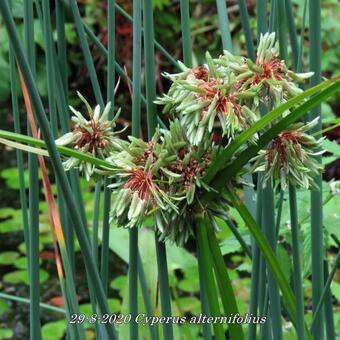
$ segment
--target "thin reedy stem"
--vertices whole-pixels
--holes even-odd
[[[294,62],[295,68],[298,64],[299,46],[295,23],[294,19],[293,10],[293,6],[291,0],[287,0],[284,2],[286,14],[287,24],[290,40],[292,51]],[[302,33],[303,35],[303,30]]]
[[[146,93],[147,124],[148,140],[150,140],[154,134],[157,126],[157,116],[154,101],[156,97],[155,68],[155,49],[153,10],[152,0],[143,0],[143,18],[144,28],[143,32],[144,44],[145,81]],[[144,304],[148,313],[152,311],[150,295],[147,289],[143,265],[138,252],[138,266],[139,278],[143,295]],[[155,325],[149,325],[151,339],[158,339],[158,327]],[[157,257],[157,264],[160,261]],[[157,242],[155,247],[158,247]],[[155,237],[157,232],[155,231]],[[165,328],[163,332],[166,332]]]
[[[44,33],[45,51],[46,71],[47,81],[48,101],[48,105],[52,132],[55,138],[57,137],[58,127],[58,119],[56,110],[55,93],[55,79],[53,63],[52,40],[52,29],[50,19],[50,10],[49,1],[42,1],[42,30]]]
[[[76,0],[68,0],[73,14],[75,24],[82,49],[89,74],[96,101],[100,105],[103,110],[104,107],[104,103],[102,94],[98,80],[92,57],[90,51],[89,46],[87,42],[84,28]]]
[[[90,39],[93,43],[106,58],[108,56],[108,52],[106,48],[104,46],[98,39],[93,32],[89,29],[87,25],[84,24],[84,28],[86,32]],[[114,63],[117,72],[120,77],[133,87],[133,82],[126,74],[126,73],[120,65],[115,61]],[[157,114],[157,119],[158,123],[163,129],[167,129],[167,127],[163,122]],[[141,99],[142,103],[146,105],[146,99],[141,93]]]
[[[297,322],[296,326],[297,338],[299,340],[305,339],[304,308],[303,281],[300,260],[300,247],[299,234],[298,211],[296,193],[296,189],[293,185],[289,185],[289,200],[291,224],[292,238],[293,266],[293,282],[297,308]],[[297,48],[297,37],[295,29],[294,20],[292,16],[292,8],[290,7],[287,14],[287,7],[281,1],[278,5],[278,26],[279,36],[280,56],[287,64],[288,58],[286,39],[286,29],[287,23],[289,28],[293,54],[293,58],[296,66],[298,61]],[[286,21],[287,18],[288,23]]]
[[[13,47],[14,52],[23,75],[32,103],[37,121],[41,130],[43,138],[44,138],[57,179],[59,182],[72,218],[72,223],[77,235],[82,253],[84,258],[86,258],[85,265],[90,274],[90,280],[95,288],[96,296],[101,314],[108,313],[108,307],[103,288],[91,251],[90,245],[78,210],[62,164],[61,159],[50,131],[49,126],[37,88],[28,63],[21,46],[13,19],[10,14],[8,6],[6,2],[0,2],[0,11],[11,42]],[[112,325],[105,325],[109,335],[112,339],[116,339],[116,334]]]
[[[177,62],[167,51],[158,41],[154,39],[154,42],[155,46],[165,57],[171,63],[177,68],[179,69],[179,65]],[[124,16],[130,23],[133,23],[133,19],[119,4],[115,3],[115,7],[117,11],[118,12]],[[84,23],[83,23],[86,33],[94,43],[93,36],[95,37],[94,33],[92,31],[89,27],[89,26]],[[59,0],[57,1],[62,2],[68,7],[68,0]],[[141,28],[143,32],[143,27],[141,27]]]
[[[323,216],[322,193],[322,175],[320,174],[314,179],[319,189],[311,192],[311,218],[312,268],[312,291],[313,311],[313,315],[317,307],[317,303],[321,297],[324,284],[324,280],[323,255],[324,251],[323,246]],[[311,79],[311,86],[315,85],[321,82],[321,7],[320,0],[309,1],[309,21],[310,25],[309,29],[310,49],[310,69],[314,74]],[[324,340],[324,314],[321,312],[315,320],[313,331],[314,338],[320,340]],[[321,114],[321,106],[319,105],[312,110],[310,114],[312,120],[313,118],[320,117],[318,124],[310,133],[313,133],[322,129]],[[321,163],[321,156],[317,156],[317,161]]]
[[[283,189],[280,189],[280,193],[279,194],[277,212],[275,229],[276,231],[276,239],[280,238],[279,237],[280,227],[281,223],[282,211],[283,211],[284,195],[285,193]]]
[[[168,278],[168,273],[167,258],[165,242],[159,241],[156,232],[155,234],[155,241],[156,249],[157,263],[159,279],[159,284],[161,303],[162,315],[167,316],[172,315],[171,308],[171,297]],[[165,340],[173,340],[173,329],[171,324],[164,324],[163,331],[163,335]]]
[[[114,92],[115,84],[115,66],[114,62],[115,58],[115,6],[115,0],[108,0],[108,11],[107,15],[108,29],[108,42],[107,65],[107,95],[106,93],[107,102],[111,102],[111,109],[109,113],[109,119],[113,118],[114,112],[115,96]],[[103,216],[102,241],[101,256],[101,276],[105,292],[107,295],[108,283],[108,269],[109,247],[109,242],[110,234],[109,230],[110,226],[109,224],[111,200],[111,193],[108,186],[111,182],[108,178],[104,178],[104,193]]]
[[[258,293],[259,289],[260,257],[260,252],[258,247],[253,237],[251,237],[252,243],[252,266],[251,285],[250,302],[249,313],[256,315],[258,308],[259,297]],[[256,212],[256,221],[258,225],[262,225],[262,186],[261,181],[262,180],[258,179],[257,189]],[[248,340],[256,340],[256,324],[252,322],[249,326],[248,335]]]
[[[242,247],[243,250],[247,256],[248,256],[251,260],[252,256],[251,250],[242,236],[235,225],[233,221],[226,213],[219,211],[218,212],[214,212],[214,216],[215,216],[222,219],[227,225],[236,238],[239,242]]]
[[[305,28],[307,15],[308,1],[309,0],[305,0],[304,2],[303,15],[301,29],[300,43],[297,60],[298,61],[297,64],[296,68],[297,72],[301,72],[302,68],[303,49],[304,45],[305,33]]]
[[[61,225],[61,221],[58,212],[56,204],[53,196],[51,184],[48,175],[45,160],[42,156],[38,157],[42,175],[42,180],[44,188],[45,200],[48,206],[48,212],[54,249],[57,271],[60,282],[62,293],[64,297],[68,317],[74,313],[79,313],[79,309],[75,287],[68,256],[66,251],[64,235]],[[25,82],[23,81],[22,74],[19,73],[20,76],[21,86],[25,102],[25,105],[29,120],[29,123],[34,137],[38,137],[38,132],[34,117],[31,103]],[[83,327],[81,324],[77,324],[69,328],[71,333],[79,332],[79,336],[84,340],[85,336]],[[66,275],[66,281],[64,278],[64,272],[62,266],[62,262],[64,266]],[[67,281],[68,285],[64,288]]]
[[[333,267],[326,280],[322,294],[314,313],[311,325],[311,331],[312,333],[315,326],[315,321],[320,313],[321,310],[324,303],[324,301],[327,295],[327,291],[330,291],[330,287],[332,280],[333,280],[337,270],[337,268],[340,262],[340,250],[339,250],[336,257],[334,262]]]
[[[97,264],[98,262],[98,235],[99,217],[100,205],[101,185],[102,183],[100,179],[99,181],[97,181],[95,185],[94,200],[94,206],[92,224],[92,254],[94,259]]]
[[[144,33],[144,49],[145,71],[146,102],[147,116],[148,139],[151,140],[156,128],[157,124],[157,118],[154,101],[156,98],[155,69],[155,62],[154,39],[154,24],[153,15],[152,0],[143,0],[143,11]]]
[[[29,244],[29,225],[28,216],[26,188],[25,180],[24,175],[24,161],[23,152],[17,148],[16,153],[18,172],[19,186],[21,210],[22,214],[22,219],[24,235],[24,239],[26,247],[28,254]],[[14,131],[17,133],[21,133],[20,122],[20,116],[18,103],[17,82],[17,75],[15,65],[15,61],[12,49],[9,47],[9,57],[10,73],[11,95],[12,106],[14,125]],[[29,256],[27,256],[28,264],[29,262]]]
[[[19,296],[6,293],[0,292],[0,298],[11,301],[13,301],[26,304],[31,304],[31,300],[27,298],[21,297]],[[43,309],[53,312],[62,314],[66,314],[66,313],[65,309],[61,308],[48,304],[44,303],[40,303],[40,308]]]
[[[239,313],[235,296],[229,276],[215,233],[212,227],[210,219],[206,218],[205,221],[205,228],[207,229],[207,233],[209,248],[215,273],[216,279],[219,289],[223,307],[224,309],[225,315],[235,315],[239,314]],[[244,339],[244,335],[242,329],[242,325],[230,323],[228,326],[231,339]]]
[[[217,10],[219,22],[219,26],[221,34],[221,37],[223,49],[232,52],[232,43],[230,30],[229,25],[228,15],[226,2],[221,0],[216,0]]]
[[[154,43],[156,48],[165,56],[165,58],[177,68],[179,68],[179,64],[177,62],[168,52],[156,39],[154,39]],[[133,23],[133,18],[120,6],[116,3],[115,5],[118,12],[120,12],[126,19],[132,23]],[[143,32],[143,28],[142,26],[142,30]]]
[[[154,309],[151,302],[149,289],[148,288],[145,273],[143,266],[143,263],[140,256],[140,254],[138,251],[138,267],[139,279],[142,293],[144,302],[144,304],[147,315],[155,315]],[[149,326],[151,340],[158,340],[158,328],[157,324],[151,325],[151,322]]]
[[[331,290],[329,285],[327,289],[324,288],[325,294],[324,301],[325,299],[324,306],[325,315],[326,323],[325,321],[326,339],[329,340],[336,340],[334,324],[333,305],[333,299]],[[325,270],[324,279],[325,283],[327,283],[327,280],[329,276],[328,268],[328,264],[327,260],[324,260],[324,272]],[[323,296],[320,297],[323,298]]]
[[[55,89],[55,73],[53,57],[54,57],[52,34],[52,29],[50,21],[50,10],[48,2],[43,2],[41,7],[39,2],[36,2],[37,12],[42,25],[42,30],[45,42],[46,64],[48,91],[48,96],[49,110],[51,118],[51,125],[54,138],[56,138],[58,129],[58,119],[56,110]],[[72,270],[72,265],[74,262],[74,250],[73,233],[68,222],[66,211],[65,210],[61,216],[63,226],[62,228],[63,232],[66,236],[66,248],[63,240],[59,240],[59,247],[62,254],[62,259],[65,269],[67,279],[64,283],[63,277],[60,278],[61,286],[67,310],[70,308],[67,317],[70,317],[70,313],[79,313],[79,309]],[[68,328],[68,332],[77,338],[85,339],[84,329],[82,325],[76,325],[76,328],[71,324]],[[62,193],[61,193],[58,184],[58,199],[60,208],[65,208],[66,206]]]
[[[55,5],[56,7],[56,19],[57,41],[57,57],[64,89],[65,89],[65,96],[67,96],[68,81],[67,60],[66,40],[65,31],[65,14],[64,7],[61,1],[56,1]]]
[[[268,322],[261,327],[261,337],[272,339],[275,339],[274,323],[280,324],[281,318],[281,312],[277,317],[277,312],[280,308],[278,298],[278,291],[271,273],[267,267],[263,254],[261,254],[260,261],[260,272],[259,295],[259,311],[260,315],[266,315],[268,318]],[[262,189],[262,223],[261,228],[265,237],[272,248],[274,253],[276,253],[276,242],[273,237],[273,233],[271,229],[274,229],[274,198],[272,186],[268,186]],[[273,304],[269,310],[268,308],[269,298]],[[276,316],[272,316],[275,312]],[[280,332],[280,330],[276,330],[276,332]]]
[[[101,247],[102,247],[101,252],[100,274],[104,289],[105,294],[107,294],[108,286],[108,266],[109,244],[109,218],[103,218],[102,242]],[[109,217],[111,206],[111,191],[104,189],[103,202],[104,200],[103,207],[103,216]],[[109,180],[105,177],[104,184],[106,188],[110,184]]]
[[[205,272],[203,266],[199,265],[198,268],[199,274],[200,296],[202,313],[205,315],[210,315],[209,300],[208,301],[207,290],[207,286],[205,276]],[[203,340],[211,340],[212,338],[211,330],[211,326],[207,323],[203,323],[202,328],[202,332]],[[199,263],[203,263],[202,253],[197,250],[197,254],[198,260]]]
[[[249,18],[247,9],[247,5],[245,0],[238,0],[239,7],[240,13],[240,17],[242,25],[243,30],[245,35],[246,43],[246,45],[248,56],[251,60],[255,61],[256,56],[255,55],[252,32],[250,28]]]
[[[257,30],[257,38],[259,41],[259,38],[261,33],[263,34],[267,32],[267,0],[257,0],[256,2],[256,6]]]
[[[198,256],[200,260],[198,264],[202,266],[205,277],[205,283],[207,290],[206,290],[209,302],[210,316],[221,316],[218,300],[216,285],[214,278],[214,274],[212,268],[212,263],[211,254],[209,250],[209,246],[207,238],[207,234],[204,216],[196,216],[196,232]],[[221,340],[225,339],[225,336],[222,324],[214,323],[213,325],[215,340]]]
[[[286,61],[287,62],[288,61],[287,44],[287,32],[286,25],[287,27],[285,5],[283,1],[277,1],[279,2],[276,4],[277,18],[278,16],[277,23],[278,38],[279,44],[279,48],[280,58]]]
[[[140,137],[141,125],[141,84],[141,30],[142,8],[141,0],[133,0],[133,16],[134,20],[133,25],[133,71],[132,75],[133,77],[132,100],[132,135],[135,137]],[[138,314],[138,235],[138,227],[134,227],[129,230],[129,311],[132,316],[133,321]],[[138,324],[135,322],[130,322],[130,338],[138,340]]]
[[[298,214],[296,196],[296,191],[295,186],[289,185],[289,199],[290,205],[291,227],[292,238],[293,272],[294,290],[296,298],[297,306],[297,340],[301,340],[305,339],[304,314],[304,301],[302,279],[302,274],[300,262],[300,250],[299,231]]]
[[[184,64],[188,67],[192,67],[192,44],[190,28],[190,11],[189,0],[180,0],[181,23],[182,39],[182,47]]]
[[[30,153],[28,156],[29,182],[29,245],[28,249],[29,259],[29,292],[32,302],[30,305],[30,340],[41,339],[40,309],[39,302],[40,296],[39,267],[39,190],[38,167],[38,163],[37,156]],[[24,2],[24,37],[27,59],[33,70],[33,74],[35,74],[35,54],[34,31],[33,1],[29,0]],[[28,123],[28,133],[31,134],[30,129]]]
[[[279,17],[278,19],[277,11],[278,5],[276,0],[271,0],[270,3],[270,9],[269,26],[269,32],[277,32],[277,28]]]

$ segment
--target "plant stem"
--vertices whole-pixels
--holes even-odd
[[[293,14],[293,6],[291,0],[286,0],[284,4],[285,4],[285,7],[287,22],[288,29],[290,40],[294,62],[295,67],[297,67],[298,63],[299,49],[298,39],[297,38],[296,27]],[[303,35],[304,30],[301,30],[301,34]]]
[[[289,198],[290,206],[291,224],[292,240],[293,262],[294,273],[293,274],[294,286],[294,290],[296,298],[297,310],[297,340],[301,340],[305,339],[304,318],[304,301],[302,279],[302,272],[300,262],[300,250],[299,231],[298,214],[296,196],[296,191],[295,186],[289,185]]]
[[[225,315],[239,315],[236,299],[229,276],[216,236],[211,224],[211,221],[207,218],[205,218],[205,227],[207,231],[208,240],[210,253],[212,257],[213,266],[215,271],[216,279],[219,289],[222,302],[224,309]],[[242,325],[235,323],[236,324],[230,323],[228,326],[231,339],[237,339],[241,340],[245,338],[242,330]]]
[[[134,0],[133,3],[133,76],[132,103],[132,135],[135,137],[140,137],[141,125],[141,111],[140,102],[141,90],[140,86],[141,78],[141,27],[142,11],[141,0]],[[138,313],[138,230],[136,226],[129,229],[129,311],[132,316],[134,321]],[[138,340],[138,324],[135,322],[130,322],[130,339],[134,339]]]
[[[325,322],[326,336],[327,340],[335,340],[334,318],[333,311],[333,302],[332,293],[329,285],[327,289],[325,289],[326,285],[324,289],[325,291],[325,300],[324,304],[325,316]],[[328,264],[326,260],[324,260],[324,280],[326,284],[329,276],[328,268]]]
[[[196,216],[196,230],[197,246],[199,255],[198,257],[199,261],[199,266],[202,267],[205,275],[205,282],[207,290],[206,290],[208,298],[209,304],[210,314],[217,317],[221,315],[218,300],[215,281],[212,266],[211,254],[209,250],[209,246],[208,242],[204,216],[198,215],[200,216]],[[221,340],[225,339],[224,331],[222,324],[218,323],[213,323],[214,335],[216,340]]]
[[[226,2],[221,0],[216,0],[217,10],[219,22],[219,26],[221,34],[222,43],[223,49],[232,52],[232,47],[231,32],[230,34],[228,15]]]
[[[328,276],[326,281],[324,287],[320,300],[319,300],[316,308],[314,313],[311,325],[311,331],[312,333],[315,326],[315,321],[320,313],[322,309],[323,304],[327,294],[328,294],[327,291],[330,291],[330,286],[333,279],[336,273],[338,265],[339,265],[340,261],[340,250],[339,250],[335,259],[332,270],[331,271]]]
[[[319,188],[319,190],[311,192],[311,223],[312,263],[312,287],[313,315],[316,311],[317,303],[321,297],[324,284],[323,276],[324,278],[323,257],[324,252],[323,245],[323,217],[322,194],[322,175],[320,174],[315,178],[315,182]],[[320,0],[309,1],[309,24],[310,40],[310,70],[314,72],[314,74],[311,79],[311,86],[321,83],[321,9]],[[322,340],[324,339],[324,314],[320,313],[316,319],[313,331],[313,335],[315,339]],[[313,133],[322,129],[321,114],[321,106],[319,105],[312,110],[310,114],[312,120],[317,117],[320,117],[318,124],[310,133]],[[321,163],[321,156],[317,156],[317,161]]]
[[[82,22],[78,6],[76,0],[69,0],[69,4],[71,8],[73,14],[75,26],[77,30],[81,46],[84,56],[85,60],[88,70],[96,101],[101,107],[103,110],[104,106],[104,103],[102,94],[94,65],[93,61],[87,41],[85,31]]]
[[[154,101],[156,98],[155,69],[155,62],[154,39],[154,30],[153,9],[151,0],[144,0],[143,3],[144,36],[144,50],[145,72],[146,100],[147,117],[148,139],[149,141],[154,134],[157,126],[157,118]]]
[[[198,266],[199,275],[200,293],[200,297],[202,309],[202,313],[205,315],[210,315],[209,303],[207,291],[207,287],[205,277],[205,272],[203,266]],[[202,328],[202,330],[203,340],[210,340],[212,339],[211,330],[211,326],[207,323],[203,323]],[[202,257],[202,253],[197,250],[198,258],[198,263],[203,263],[204,259]]]
[[[154,315],[154,310],[151,303],[150,295],[149,290],[147,284],[145,273],[143,266],[143,263],[140,256],[140,254],[138,251],[138,267],[139,279],[143,297],[146,312],[148,316]],[[151,339],[154,340],[158,340],[158,328],[157,324],[151,325],[151,323],[149,323],[150,335]]]
[[[86,259],[85,264],[88,271],[91,275],[89,276],[96,293],[96,298],[98,302],[99,310],[100,314],[109,313],[108,307],[103,288],[91,251],[90,245],[85,231],[84,226],[75,202],[72,191],[70,187],[58,152],[53,138],[49,129],[49,125],[43,107],[32,73],[22,49],[13,19],[11,16],[6,2],[0,2],[0,9],[6,29],[7,29],[9,38],[12,44],[14,52],[23,75],[24,80],[33,106],[35,115],[45,141],[56,176],[62,190],[67,205],[69,209],[73,227],[75,229],[84,258]],[[112,325],[105,325],[110,337],[116,340],[116,335]]]
[[[29,245],[28,249],[29,259],[29,292],[32,303],[30,305],[30,340],[41,339],[40,308],[39,303],[40,293],[39,270],[40,272],[39,257],[39,190],[38,167],[38,161],[36,155],[29,153],[28,158],[29,180],[29,201]],[[33,1],[29,0],[24,2],[24,32],[26,52],[28,61],[33,70],[33,74],[35,74],[35,55],[34,32],[34,26]],[[31,133],[30,128],[28,123],[28,134]]]
[[[249,313],[255,315],[257,314],[259,297],[258,299],[260,268],[260,252],[258,247],[256,244],[254,237],[251,237],[252,241],[252,262],[251,289],[250,302]],[[256,217],[257,225],[261,225],[262,221],[262,181],[258,178],[257,191],[257,196]],[[256,324],[252,322],[249,326],[248,335],[248,340],[256,340]]]
[[[240,15],[242,26],[245,36],[248,56],[251,60],[255,61],[256,56],[255,55],[252,32],[250,28],[249,18],[247,9],[247,5],[245,0],[238,0],[239,7],[240,11]]]
[[[192,46],[190,28],[190,15],[189,0],[180,0],[181,22],[182,39],[182,43],[183,57],[184,63],[188,68],[192,67]]]
[[[107,95],[106,93],[107,102],[111,102],[111,109],[109,113],[109,119],[113,119],[113,114],[115,102],[114,90],[115,84],[115,63],[114,65],[115,56],[115,0],[108,0],[108,10],[107,14],[108,30],[108,42],[107,65]],[[111,200],[111,192],[108,186],[111,182],[108,178],[104,178],[103,218],[101,258],[101,276],[105,292],[107,294],[108,284],[109,248],[110,228],[109,224]]]
[[[261,32],[263,34],[267,32],[267,0],[257,0],[256,2],[256,6],[257,30],[257,39],[259,40]]]
[[[159,276],[159,283],[161,303],[162,313],[163,316],[172,316],[171,307],[171,298],[168,277],[168,271],[166,251],[165,243],[158,240],[156,232],[155,235],[156,252],[157,260],[157,264]],[[163,332],[164,340],[173,340],[173,329],[171,323],[169,324],[165,323],[163,326]]]

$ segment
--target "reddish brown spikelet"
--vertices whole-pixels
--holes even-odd
[[[194,75],[196,79],[200,79],[206,81],[208,81],[208,77],[209,71],[205,68],[201,66],[199,66],[191,69],[190,73]]]
[[[101,124],[92,120],[91,121],[89,125],[92,129],[92,133],[91,133],[84,128],[80,127],[76,127],[73,131],[80,132],[81,132],[81,136],[77,143],[75,147],[77,149],[79,149],[88,144],[89,144],[89,148],[88,151],[92,153],[93,151],[97,149],[102,149],[106,147],[107,142],[105,138],[105,133],[103,129],[100,125]]]
[[[256,75],[255,80],[252,82],[254,85],[259,83],[261,80],[266,79],[271,79],[282,80],[283,76],[284,65],[282,61],[278,58],[277,57],[273,57],[272,59],[265,63],[261,64],[257,58],[256,63],[256,64],[262,68],[262,72]]]
[[[279,156],[280,165],[283,166],[287,163],[287,157],[286,144],[292,144],[297,156],[301,156],[300,135],[295,131],[286,130],[281,133],[271,142],[270,146],[267,151],[267,167],[271,166],[273,162],[275,153],[277,153]]]
[[[129,189],[134,192],[137,192],[140,199],[144,200],[148,199],[151,195],[154,184],[152,180],[152,176],[151,172],[146,172],[142,169],[132,169],[134,170],[130,170],[127,172],[131,175],[130,177],[124,185],[124,188]]]
[[[215,85],[219,85],[219,82],[215,80],[211,80],[200,85],[200,87],[206,92],[198,94],[198,96],[200,99],[212,101],[217,94],[217,101],[214,109],[220,113],[228,113],[228,107],[231,106],[234,112],[238,115],[240,114],[240,105],[236,103],[237,98],[231,94],[227,95],[222,93],[222,91]]]

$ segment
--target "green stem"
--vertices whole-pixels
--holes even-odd
[[[324,287],[320,300],[318,302],[317,306],[313,315],[313,317],[311,325],[311,331],[312,333],[315,326],[315,321],[320,313],[321,310],[328,291],[330,291],[330,286],[333,279],[336,273],[338,265],[339,265],[340,261],[340,250],[339,250],[335,259],[332,270],[328,276],[326,281]]]
[[[210,315],[217,317],[221,316],[218,300],[217,292],[212,267],[212,263],[211,254],[209,248],[205,223],[205,219],[203,215],[198,215],[200,216],[196,216],[196,233],[199,263],[198,262],[199,267],[202,267],[204,272],[205,278],[206,290],[208,298],[209,303]],[[218,323],[213,323],[214,335],[216,340],[221,340],[225,339],[225,336],[222,324]]]
[[[99,216],[100,202],[101,186],[101,182],[100,180],[96,183],[95,187],[94,200],[93,220],[92,225],[92,253],[96,263],[98,263],[98,232]]]
[[[250,23],[247,9],[247,5],[245,0],[238,0],[239,7],[240,11],[240,15],[242,26],[245,36],[248,56],[251,60],[255,61],[256,57],[254,48],[252,32],[250,28]]]
[[[257,0],[256,2],[256,6],[257,30],[257,37],[259,41],[259,38],[261,33],[263,34],[267,32],[267,0]]]
[[[228,15],[226,1],[218,0],[216,0],[217,10],[219,22],[219,26],[221,34],[222,43],[223,49],[231,52],[232,54],[232,47],[231,32],[230,34]]]
[[[154,39],[154,30],[153,9],[151,0],[143,0],[143,6],[144,34],[144,50],[145,72],[146,100],[147,118],[148,140],[151,140],[157,126],[157,116],[154,101],[156,98],[155,68],[155,62]]]
[[[190,13],[189,0],[180,0],[181,22],[182,40],[182,44],[183,56],[184,64],[188,67],[192,67],[192,45],[190,27]]]
[[[39,262],[39,190],[38,167],[38,160],[36,155],[30,153],[28,156],[29,182],[29,239],[28,237],[29,243],[28,251],[29,257],[29,294],[32,302],[30,305],[30,339],[41,339],[40,308],[39,304],[40,292],[39,271],[40,267]],[[29,0],[24,2],[24,32],[26,52],[28,61],[33,70],[33,74],[35,74],[35,58],[34,27],[33,0]],[[28,134],[31,134],[29,122],[28,124]]]
[[[96,101],[101,107],[103,110],[104,104],[102,95],[92,57],[90,51],[89,46],[86,39],[86,36],[79,10],[76,0],[69,0],[69,4],[73,13],[74,21],[77,31],[83,53],[88,70]]]
[[[229,276],[216,236],[210,221],[207,217],[205,220],[205,226],[207,230],[208,242],[216,277],[217,282],[219,287],[220,295],[224,309],[225,315],[239,315],[239,313],[235,296]],[[231,339],[237,339],[241,340],[245,338],[242,330],[242,325],[237,323],[229,323],[228,326]]]
[[[159,278],[159,284],[161,303],[162,316],[167,316],[172,315],[171,308],[171,297],[168,278],[168,271],[166,251],[165,243],[158,240],[156,232],[155,233],[155,243],[156,249],[157,263]],[[163,328],[163,334],[164,340],[173,340],[173,328],[171,324],[164,323]]]
[[[259,249],[253,237],[251,237],[252,241],[252,262],[251,289],[250,302],[249,313],[255,315],[257,314],[259,298],[258,297],[259,286],[260,260],[260,254]],[[261,180],[258,180],[257,196],[256,217],[257,224],[261,226],[262,220],[262,189]],[[256,324],[252,322],[249,326],[248,335],[248,340],[256,340]]]
[[[140,137],[141,125],[141,108],[140,106],[141,100],[141,31],[142,7],[141,0],[133,0],[133,7],[133,69],[132,73],[133,77],[132,100],[132,135],[135,137]],[[137,227],[134,227],[129,230],[129,307],[132,318],[134,320],[138,313],[138,236],[138,231]],[[138,340],[138,324],[135,322],[130,322],[130,339],[134,339]]]
[[[320,173],[315,179],[315,181],[320,190],[311,192],[311,218],[312,268],[312,300],[314,301],[313,308],[313,314],[316,312],[317,303],[321,297],[324,284],[323,276],[324,278],[323,257],[324,252],[323,245],[323,218],[322,195],[322,176]],[[320,0],[309,1],[309,14],[310,50],[310,70],[314,72],[314,74],[311,79],[311,86],[315,85],[321,82],[321,9]],[[313,330],[313,335],[315,339],[322,340],[324,339],[324,314],[321,312],[315,320],[315,324]],[[311,120],[317,117],[320,117],[318,124],[311,133],[318,131],[322,129],[321,114],[321,106],[319,105],[311,111],[310,116]],[[317,157],[317,161],[321,163],[321,156]]]
[[[205,272],[203,266],[198,266],[199,273],[200,295],[202,313],[205,315],[210,315],[209,303],[207,291],[207,287],[205,277]],[[202,332],[203,340],[211,340],[212,338],[211,332],[211,328],[210,324],[206,323],[203,323],[202,326],[203,331]],[[198,261],[199,263],[203,263],[202,253],[197,251]]]
[[[290,40],[294,62],[295,67],[297,67],[298,63],[299,49],[299,45],[296,31],[296,27],[294,19],[293,10],[293,6],[291,0],[286,0],[285,3],[285,7],[287,23]],[[301,30],[303,36],[303,34],[304,30]]]
[[[326,336],[327,340],[335,340],[334,318],[333,311],[333,299],[331,290],[329,286],[328,287],[326,291],[324,287],[325,293],[324,301],[325,321]],[[327,280],[329,276],[328,267],[328,263],[325,259],[324,262],[324,270],[325,272],[324,277],[325,283],[327,283],[326,279]]]
[[[13,295],[5,293],[0,292],[0,298],[7,300],[13,301],[30,305],[32,303],[30,299],[21,297],[16,295]],[[62,314],[66,314],[66,313],[65,309],[57,307],[44,303],[40,303],[40,308],[43,309],[53,312]]]
[[[14,52],[23,75],[24,80],[28,90],[36,118],[40,128],[47,147],[57,180],[59,181],[66,203],[69,209],[73,227],[75,229],[83,255],[86,268],[90,274],[90,279],[92,284],[95,289],[100,314],[109,313],[108,307],[103,288],[91,251],[90,245],[78,210],[70,187],[58,152],[52,135],[50,131],[49,126],[39,94],[27,60],[23,52],[15,26],[13,19],[10,14],[8,6],[6,2],[0,2],[0,11],[2,15],[4,23],[8,32],[8,35],[13,47]],[[116,334],[112,325],[105,325],[110,337],[116,340]]]
[[[294,285],[294,290],[296,298],[297,308],[297,340],[301,340],[305,339],[304,318],[304,301],[302,279],[302,272],[300,262],[300,250],[299,231],[298,214],[296,196],[296,190],[294,186],[290,185],[289,188],[289,197],[290,207],[291,223],[292,241],[293,261],[293,265],[294,271],[293,275]]]
[[[146,312],[148,316],[154,315],[154,310],[151,303],[150,294],[147,284],[145,273],[143,266],[143,263],[140,256],[140,254],[138,251],[138,269],[139,279],[143,297]],[[158,340],[158,328],[157,324],[151,325],[151,323],[149,323],[149,327],[151,340]]]

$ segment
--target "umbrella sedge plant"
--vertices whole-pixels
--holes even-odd
[[[132,18],[113,1],[108,1],[108,20],[109,44],[107,50],[83,21],[76,0],[56,2],[56,21],[57,41],[53,40],[53,28],[49,16],[51,10],[47,2],[33,4],[29,0],[25,6],[25,46],[21,41],[7,1],[0,2],[0,12],[11,43],[10,55],[12,78],[14,83],[14,56],[22,76],[21,81],[29,111],[33,136],[21,134],[18,125],[16,91],[12,85],[15,132],[0,131],[0,142],[18,149],[20,179],[23,171],[22,150],[29,152],[30,177],[38,171],[35,158],[37,153],[44,176],[44,186],[50,186],[43,157],[50,159],[56,179],[60,218],[53,197],[49,197],[52,234],[56,233],[55,249],[62,251],[57,263],[65,302],[66,318],[79,309],[74,281],[74,235],[78,241],[86,270],[92,310],[95,315],[109,314],[108,302],[109,242],[110,228],[124,228],[129,235],[129,313],[133,316],[129,328],[129,338],[139,339],[140,327],[134,320],[143,306],[139,306],[138,289],[142,289],[143,303],[148,314],[158,314],[158,302],[154,306],[138,249],[142,246],[138,236],[146,218],[152,217],[155,241],[161,316],[170,317],[173,312],[166,244],[171,243],[184,248],[190,239],[196,246],[202,313],[216,318],[216,323],[202,325],[203,339],[257,339],[256,317],[265,316],[272,326],[259,327],[258,333],[277,340],[284,337],[283,319],[295,326],[298,339],[323,338],[321,309],[329,294],[322,289],[325,281],[328,289],[334,271],[324,279],[321,236],[322,216],[315,212],[312,217],[313,273],[313,296],[315,300],[312,336],[304,312],[299,256],[299,226],[296,197],[296,189],[312,190],[312,207],[320,205],[322,136],[309,132],[321,127],[318,106],[340,89],[340,81],[336,78],[321,82],[319,54],[311,55],[311,72],[302,73],[292,10],[272,0],[270,23],[266,23],[267,1],[257,1],[258,31],[257,47],[254,47],[245,1],[238,1],[249,57],[233,53],[226,2],[216,1],[223,51],[215,58],[207,51],[202,65],[193,64],[189,1],[180,1],[180,16],[182,32],[183,61],[176,61],[154,38],[152,1],[134,1]],[[236,210],[244,221],[253,240],[252,251],[231,220],[227,223],[253,262],[252,290],[248,323],[239,313],[237,295],[224,260],[218,238],[218,218],[227,218],[230,207]],[[94,107],[78,92],[82,106],[78,108],[68,105],[67,53],[64,34],[65,14],[73,17],[96,103]],[[21,190],[26,240],[29,250],[31,339],[41,339],[39,283],[37,257],[39,234],[32,226],[37,218],[37,184],[32,180],[30,190],[29,218],[27,222],[25,192]],[[294,290],[290,286],[276,254],[277,236],[274,201],[279,190],[282,205],[284,191],[289,189],[294,261]],[[132,80],[115,61],[115,8],[133,22],[133,37]],[[34,60],[33,13],[38,14],[46,46],[46,63],[48,71],[48,104],[51,114],[48,121],[37,87]],[[115,108],[115,75],[117,71],[132,87],[132,134],[126,139],[116,127],[121,111]],[[159,49],[177,70],[175,74],[164,69],[162,74],[171,84],[165,93],[156,94],[155,48]],[[93,41],[107,59],[107,92],[104,96],[98,80],[86,35]],[[95,182],[95,200],[91,239],[79,182],[80,178]],[[172,323],[165,323],[160,327],[150,327],[150,339],[176,339]],[[120,339],[120,329],[109,324],[95,326],[96,339]],[[288,29],[293,43],[294,59],[300,66],[293,70],[289,65],[283,45]],[[67,334],[69,339],[84,339],[83,327],[69,324]],[[148,138],[141,138],[141,103],[145,103]],[[101,255],[99,260],[99,222],[100,208],[103,212]],[[312,27],[311,33],[318,43],[320,27]],[[310,18],[319,18],[314,6],[310,6]],[[242,322],[226,321],[232,316],[241,316]],[[145,75],[145,98],[142,92],[142,75]],[[142,70],[142,41],[144,45],[144,74]],[[283,17],[288,12],[288,27]],[[282,213],[277,211],[277,226]],[[329,323],[327,336],[333,332]]]

